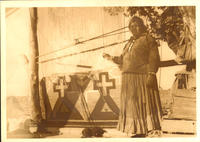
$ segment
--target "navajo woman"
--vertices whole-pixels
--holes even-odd
[[[120,56],[112,56],[108,54],[103,54],[103,57],[114,62],[115,63],[120,65],[122,73],[122,84],[120,100],[120,109],[119,120],[118,124],[117,129],[123,132],[131,134],[134,137],[143,137],[147,136],[151,133],[159,132],[161,131],[161,127],[160,123],[162,114],[161,109],[161,105],[159,93],[157,83],[156,73],[157,73],[160,60],[158,49],[158,45],[155,40],[147,31],[147,29],[143,22],[141,18],[134,16],[130,21],[129,26],[132,36],[128,42],[125,46],[123,52]]]

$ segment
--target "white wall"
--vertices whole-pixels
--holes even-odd
[[[23,8],[19,9],[14,13],[6,18],[6,69],[7,83],[6,81],[7,87],[7,96],[24,96],[28,95],[29,89],[30,89],[29,82],[28,72],[29,44],[30,21],[28,8]]]
[[[29,36],[30,28],[30,24],[29,9],[27,8],[20,8],[10,15],[6,17],[6,81],[7,109],[6,107],[7,115],[7,131],[11,131],[15,130],[19,128],[23,128],[23,122],[28,118],[30,118],[30,91],[29,68],[29,58],[30,50],[29,52],[30,45],[29,47],[30,40]]]

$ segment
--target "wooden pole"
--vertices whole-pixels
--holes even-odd
[[[167,60],[165,61],[160,61],[159,67],[167,67],[171,66],[184,65],[188,62],[186,61],[182,62],[179,64],[174,60]]]
[[[39,65],[37,64],[38,60],[36,57],[39,56],[38,44],[37,33],[37,8],[30,8],[30,17],[31,23],[30,40],[30,46],[31,50],[30,61],[30,75],[31,93],[31,119],[37,123],[39,123],[40,122],[42,117],[41,116],[40,102],[39,95],[39,75],[38,73]]]

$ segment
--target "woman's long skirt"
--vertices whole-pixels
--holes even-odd
[[[117,128],[118,130],[131,134],[147,134],[149,131],[154,130],[161,130],[160,122],[161,120],[162,111],[159,93],[158,89],[151,89],[146,87],[146,81],[147,75],[145,74],[123,73],[125,74],[122,74],[122,83],[121,94],[120,111],[119,120]]]

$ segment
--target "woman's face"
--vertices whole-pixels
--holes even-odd
[[[139,37],[140,33],[140,27],[137,22],[131,22],[129,25],[129,29],[131,32],[134,38],[137,39]]]

